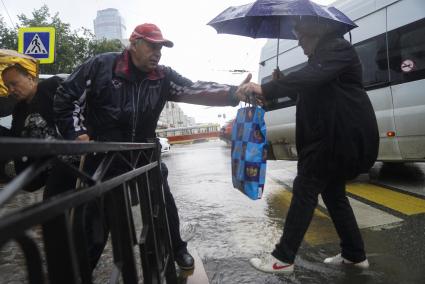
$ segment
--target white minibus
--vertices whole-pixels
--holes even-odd
[[[339,0],[331,5],[339,9],[357,23],[358,27],[351,31],[352,42],[357,51],[363,66],[363,82],[373,105],[378,122],[380,137],[380,143],[378,161],[390,162],[425,161],[425,0]],[[267,128],[267,137],[272,149],[272,158],[293,160],[297,158],[295,147],[295,102],[287,98],[281,98],[270,105],[265,117]],[[284,75],[297,70],[306,64],[307,58],[295,40],[280,40],[278,64]],[[259,74],[259,82],[264,83],[271,80],[271,74],[276,67],[277,39],[269,39],[263,48],[261,54]],[[347,33],[346,38],[350,38]]]

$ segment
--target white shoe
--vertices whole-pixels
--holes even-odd
[[[348,265],[352,265],[355,267],[362,268],[360,269],[365,269],[369,268],[369,263],[367,259],[366,259],[363,261],[356,263],[354,263],[344,258],[343,258],[341,254],[338,254],[338,255],[324,259],[324,263],[329,264],[339,265],[343,265],[347,264]]]
[[[269,273],[288,274],[292,273],[294,268],[294,265],[280,261],[270,254],[269,254],[262,258],[253,258],[249,261],[252,266],[258,270]]]

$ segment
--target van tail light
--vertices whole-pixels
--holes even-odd
[[[387,137],[395,137],[395,132],[393,131],[388,131],[387,133]]]

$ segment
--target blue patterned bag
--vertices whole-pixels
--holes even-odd
[[[244,107],[239,109],[232,128],[232,146],[231,150],[232,168],[232,180],[234,188],[238,189],[250,198],[254,200],[262,198],[265,181],[267,154],[266,127],[264,120],[264,115],[265,111],[259,106],[253,106],[251,107]]]

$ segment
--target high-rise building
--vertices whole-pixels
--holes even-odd
[[[114,8],[110,8],[106,9],[97,11],[97,15],[94,21],[94,29],[95,35],[97,40],[106,39],[116,39],[123,40],[126,36],[126,28],[124,19],[121,16],[118,10]]]

